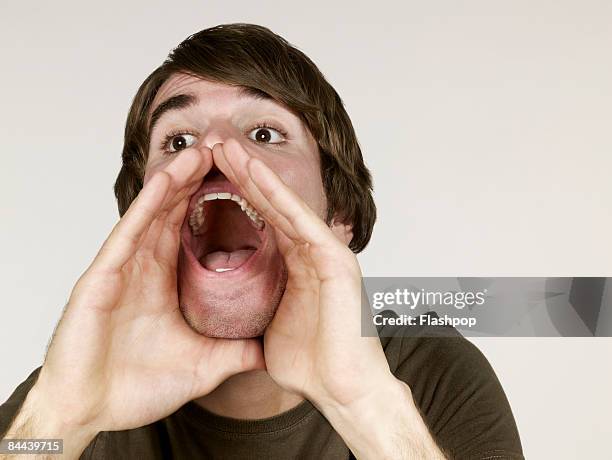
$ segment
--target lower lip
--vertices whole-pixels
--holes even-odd
[[[268,238],[266,228],[258,232],[261,242],[259,246],[253,254],[241,265],[235,269],[217,272],[209,270],[202,266],[193,253],[191,249],[191,240],[192,236],[188,224],[184,224],[181,233],[181,246],[190,267],[202,276],[210,278],[229,278],[241,276],[246,273],[257,263],[267,246]]]

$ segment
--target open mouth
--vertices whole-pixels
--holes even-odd
[[[264,229],[265,223],[254,208],[226,182],[227,186],[215,187],[216,191],[202,190],[193,197],[184,232],[187,249],[204,270],[217,273],[231,272],[247,264],[258,252],[263,246],[265,235]]]
[[[191,197],[180,232],[181,243],[177,261],[177,287],[181,312],[191,328],[199,334],[209,337],[236,338],[248,338],[261,336],[272,319],[286,287],[287,273],[284,261],[276,245],[276,237],[273,229],[242,196],[240,191],[214,166],[204,178],[199,188]]]

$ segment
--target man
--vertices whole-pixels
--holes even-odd
[[[139,89],[127,119],[122,168],[115,186],[121,219],[74,288],[42,365],[20,386],[2,408],[0,429],[6,438],[62,438],[67,458],[275,458],[522,458],[520,441],[510,408],[494,372],[477,349],[463,338],[395,338],[361,337],[361,272],[354,254],[367,245],[375,218],[370,179],[351,123],[337,94],[307,56],[264,27],[237,23],[204,30],[181,43]]]

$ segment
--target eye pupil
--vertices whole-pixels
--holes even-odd
[[[262,142],[269,142],[271,139],[270,131],[268,129],[262,128],[263,129],[258,129],[255,136],[257,141]]]
[[[175,151],[184,149],[186,146],[187,142],[184,136],[177,136],[173,138],[172,143],[172,147]]]

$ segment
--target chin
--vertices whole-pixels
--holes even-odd
[[[181,229],[181,244],[178,261],[178,288],[180,309],[187,323],[199,334],[210,337],[239,339],[261,336],[273,318],[286,286],[287,272],[281,255],[278,250],[273,230],[257,214],[241,196],[237,190],[224,176],[218,173],[209,174],[198,191],[191,197],[185,220]]]

